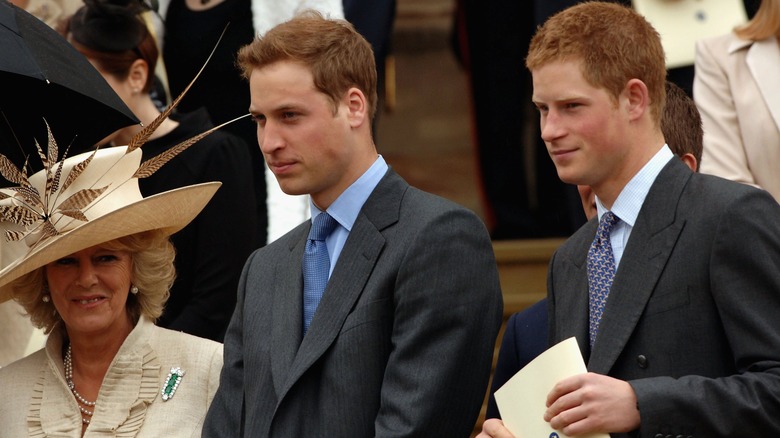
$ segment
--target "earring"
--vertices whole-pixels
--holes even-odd
[[[130,292],[134,295],[138,294],[139,290],[137,286],[133,285],[130,289]]]
[[[50,301],[50,295],[46,294],[43,294],[41,300],[45,303],[49,303]]]

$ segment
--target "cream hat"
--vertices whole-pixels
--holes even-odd
[[[47,168],[27,178],[0,154],[0,170],[5,178],[20,185],[16,187],[0,189],[0,294],[0,303],[11,298],[10,282],[48,263],[83,249],[139,232],[157,230],[172,234],[185,226],[203,209],[222,183],[216,182],[204,183],[179,188],[144,198],[139,189],[137,177],[150,174],[171,157],[165,157],[162,163],[155,163],[156,157],[141,164],[142,152],[140,148],[124,147],[110,147],[68,158],[59,162],[39,152]],[[50,133],[50,151],[52,142]]]

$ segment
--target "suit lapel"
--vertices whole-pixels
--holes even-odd
[[[397,222],[400,214],[400,204],[403,193],[409,185],[390,169],[366,202],[356,220],[337,262],[306,336],[300,344],[290,369],[288,377],[280,392],[280,401],[289,389],[300,377],[332,344],[339,334],[344,322],[362,293],[365,285],[375,266],[385,244],[385,239],[381,232],[387,227]],[[296,300],[299,308],[296,313],[300,315],[302,283],[292,290],[300,291]],[[300,278],[300,259],[297,263]],[[296,339],[300,339],[300,330]]]
[[[300,231],[297,238],[292,239],[286,253],[279,257],[276,264],[276,279],[271,286],[275,289],[272,293],[273,300],[270,315],[273,320],[271,332],[271,363],[274,387],[277,394],[281,394],[290,374],[290,369],[299,347],[302,334],[302,257],[311,222],[307,226],[299,227]]]
[[[590,351],[589,344],[589,330],[588,297],[587,256],[588,249],[595,236],[599,220],[590,220],[577,235],[577,241],[572,242],[575,250],[568,252],[570,259],[561,264],[560,271],[553,274],[558,278],[572,279],[570,283],[564,285],[560,284],[556,285],[555,301],[556,333],[555,341],[561,341],[573,336],[577,338],[577,341],[584,358],[588,357]]]
[[[777,39],[773,37],[772,38],[759,41],[752,44],[746,56],[746,62],[751,73],[759,89],[768,108],[777,129],[780,130],[780,81],[777,80],[777,69],[780,64],[780,50]]]
[[[593,347],[588,366],[589,371],[607,374],[625,347],[640,319],[658,280],[673,250],[685,222],[676,220],[677,208],[682,192],[692,173],[679,159],[672,159],[659,174],[652,186],[643,204],[620,262],[599,327],[599,334]]]

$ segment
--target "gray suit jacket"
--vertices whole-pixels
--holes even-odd
[[[548,289],[551,343],[576,335],[590,371],[629,381],[637,395],[642,427],[630,435],[643,437],[666,436],[733,437],[780,436],[780,206],[764,191],[708,175],[694,174],[678,160],[671,160],[657,177],[641,209],[617,271],[593,349],[588,347],[588,293],[586,258],[598,224],[592,219],[558,250],[550,264]]]
[[[225,361],[219,389],[207,417],[203,436],[291,437],[468,436],[475,424],[486,390],[495,340],[501,320],[502,300],[491,242],[483,224],[473,213],[448,201],[412,188],[390,169],[365,203],[343,248],[307,334],[302,340],[302,256],[311,221],[302,224],[275,242],[255,252],[247,262],[239,288],[238,304],[225,339]]]

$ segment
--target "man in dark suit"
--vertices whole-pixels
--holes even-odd
[[[548,279],[550,345],[576,336],[590,372],[559,381],[547,397],[546,421],[569,436],[603,431],[618,436],[777,436],[780,431],[780,303],[780,207],[765,191],[690,171],[665,145],[659,124],[664,105],[664,53],[657,33],[642,17],[626,7],[596,1],[573,6],[550,19],[534,36],[526,62],[533,75],[534,101],[541,114],[542,135],[562,180],[593,187],[599,216],[574,234],[552,257]],[[509,436],[498,420],[489,420],[482,431],[489,436]],[[611,286],[595,275],[600,253],[605,280],[611,278]],[[602,224],[613,215],[612,230]],[[606,299],[593,292],[606,287]]]
[[[491,384],[486,414],[486,418],[501,418],[495,399],[494,393],[527,364],[548,348],[547,321],[548,306],[545,298],[530,307],[512,315],[506,325]],[[667,81],[665,86],[666,94],[666,102],[661,122],[661,129],[665,140],[671,151],[678,157],[694,172],[698,172],[698,164],[701,160],[703,145],[703,134],[702,121],[694,101],[677,84]],[[580,185],[578,188],[584,213],[588,220],[597,216],[597,208],[593,192],[589,186]]]
[[[448,201],[411,187],[389,168],[374,146],[370,123],[376,109],[376,75],[371,47],[349,24],[307,14],[280,25],[241,50],[238,60],[250,85],[250,111],[258,125],[258,140],[267,162],[285,193],[310,195],[314,230],[335,219],[335,228],[325,240],[330,275],[320,301],[310,320],[312,282],[308,269],[309,253],[319,253],[323,244],[307,238],[313,225],[308,221],[252,255],[246,264],[239,287],[237,307],[225,337],[225,361],[219,389],[206,418],[203,435],[262,437],[468,436],[473,429],[487,386],[494,343],[501,322],[502,300],[491,242],[484,224],[471,212]]]

